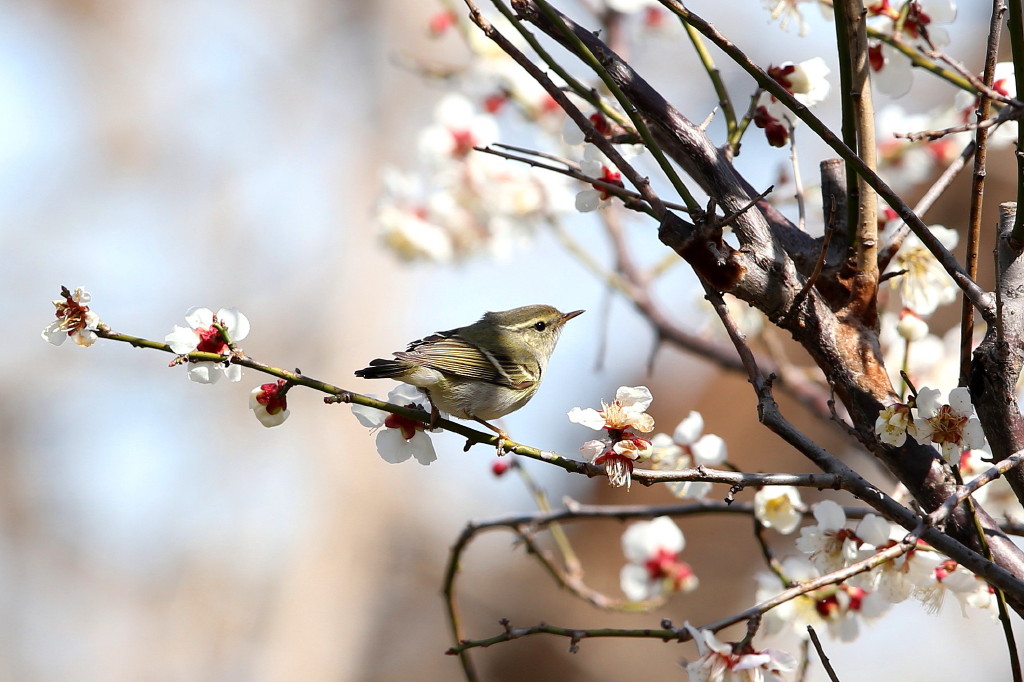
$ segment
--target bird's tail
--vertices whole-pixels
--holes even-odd
[[[405,374],[410,368],[409,364],[399,360],[391,359],[376,359],[370,362],[370,366],[354,372],[357,377],[372,379],[383,378],[394,378]]]

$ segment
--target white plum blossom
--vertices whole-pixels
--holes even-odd
[[[814,505],[813,513],[818,525],[801,528],[801,535],[796,541],[797,548],[806,554],[817,569],[825,573],[832,572],[843,568],[859,559],[862,545],[879,546],[889,541],[889,527],[887,522],[876,515],[868,514],[859,523],[855,530],[846,528],[846,516],[841,506],[831,500],[824,500]]]
[[[830,91],[830,84],[827,78],[830,73],[830,69],[821,57],[816,57],[797,63],[788,61],[769,68],[768,73],[771,77],[793,95],[796,100],[808,107],[818,104],[826,99]]]
[[[479,30],[469,30],[461,33],[466,42],[466,46],[473,55],[464,74],[463,91],[470,92],[483,103],[483,108],[487,113],[496,114],[510,102],[533,123],[542,125],[558,122],[562,116],[561,108],[540,84],[534,79],[496,43]],[[526,41],[504,15],[491,18],[492,25],[514,45],[521,49],[528,48]],[[562,85],[561,79],[555,73],[548,74],[558,85]]]
[[[225,359],[221,362],[208,361],[190,362],[188,372],[189,379],[198,383],[209,384],[215,383],[223,376],[234,383],[241,379],[242,369],[240,365],[228,363],[228,358],[232,350],[231,345],[246,338],[250,330],[250,324],[246,316],[234,308],[221,308],[215,315],[210,309],[203,307],[193,307],[186,311],[185,316],[188,327],[175,325],[172,332],[165,336],[165,341],[177,355],[182,355],[194,352],[204,352],[222,355]]]
[[[418,148],[422,157],[437,164],[442,165],[454,159],[463,159],[471,153],[474,147],[485,146],[498,138],[498,128],[493,116],[478,113],[472,102],[462,94],[448,93],[438,102],[434,110],[434,123],[421,131],[418,143]]]
[[[948,404],[942,402],[942,391],[922,386],[916,398],[916,405],[918,417],[914,419],[912,428],[908,430],[919,443],[932,443],[939,446],[944,460],[952,466],[959,464],[961,453],[966,449],[983,447],[985,438],[980,421],[973,415],[974,410],[969,391],[966,387],[959,387],[950,391]]]
[[[959,154],[960,146],[949,136],[933,140],[929,139],[909,140],[898,135],[915,131],[932,130],[958,124],[948,109],[941,109],[925,114],[912,114],[893,102],[882,108],[878,114],[876,124],[876,141],[878,148],[879,172],[890,186],[899,191],[906,191],[929,179],[937,166],[946,164]],[[901,224],[894,211],[883,204],[879,207],[897,224]]]
[[[772,609],[765,614],[762,623],[765,635],[788,631],[803,637],[809,624],[817,629],[824,625],[833,637],[846,642],[855,640],[859,633],[860,621],[873,619],[883,614],[890,604],[877,594],[849,584],[841,583],[798,596]],[[788,557],[781,563],[786,579],[795,584],[809,581],[819,577],[819,572],[807,560],[797,557]],[[775,573],[763,572],[756,575],[759,586],[755,598],[760,602],[775,596],[786,587]]]
[[[386,462],[394,464],[404,462],[413,456],[421,465],[428,465],[436,460],[436,454],[430,438],[425,431],[427,427],[424,423],[370,407],[354,404],[350,407],[360,424],[376,432],[376,446],[379,454]],[[401,384],[388,393],[387,402],[405,407],[422,409],[429,412],[430,406],[424,394],[414,387],[405,384]]]
[[[910,580],[915,585],[914,596],[922,602],[930,613],[937,613],[948,593],[956,597],[965,616],[967,601],[970,596],[980,589],[987,589],[987,585],[980,584],[972,573],[960,566],[954,561],[934,552],[920,552],[917,560],[910,565]]]
[[[781,534],[786,535],[791,533],[799,526],[802,516],[800,510],[802,503],[799,492],[794,486],[766,486],[756,492],[754,498],[755,516],[763,526],[774,529]]]
[[[907,404],[895,403],[883,409],[876,420],[875,427],[875,432],[879,437],[880,442],[899,447],[905,444],[908,429],[912,423],[911,409]]]
[[[621,175],[599,149],[597,146],[589,143],[583,146],[583,158],[580,162],[580,171],[592,178],[613,185],[624,187]],[[581,212],[589,212],[597,209],[606,203],[612,195],[607,188],[595,185],[576,194],[575,208]]]
[[[265,427],[273,427],[282,424],[290,415],[287,405],[286,395],[288,384],[285,380],[279,379],[275,382],[264,384],[253,389],[250,394],[249,407],[253,410],[256,417]]]
[[[697,646],[700,659],[686,663],[686,669],[690,682],[782,682],[785,678],[781,675],[796,670],[797,662],[788,652],[774,649],[755,650],[750,643],[721,642],[712,631],[694,628],[687,622],[683,626],[689,632]]]
[[[572,208],[567,179],[549,176],[539,169],[512,163],[492,155],[475,151],[475,147],[485,146],[497,138],[497,119],[490,113],[479,113],[472,101],[461,95],[453,95],[440,100],[435,111],[435,122],[422,132],[417,146],[419,170],[415,173],[389,169],[384,174],[382,191],[376,206],[376,218],[384,243],[403,260],[443,263],[462,260],[485,251],[497,257],[506,257],[532,236],[532,227]],[[521,71],[506,55],[500,62]]]
[[[911,570],[914,563],[920,561],[921,556],[930,552],[913,548],[904,554],[884,563],[868,572],[855,576],[850,582],[866,589],[872,589],[879,597],[892,604],[901,603],[911,596],[915,586],[910,576],[923,572]],[[896,542],[901,537],[907,535],[905,530],[897,528],[890,528],[890,542]]]
[[[678,557],[685,546],[685,539],[682,532],[670,517],[661,516],[649,521],[633,523],[622,536],[622,549],[628,563],[620,571],[620,585],[625,595],[632,601],[641,601],[656,598],[667,592],[690,592],[698,586],[698,580],[690,566]]]
[[[903,306],[921,317],[926,317],[932,314],[938,307],[955,301],[958,290],[955,284],[938,261],[924,245],[916,235],[911,234],[905,240],[891,263],[891,272],[905,271],[901,275],[892,277],[888,280],[893,288],[899,293]],[[958,241],[958,232],[940,225],[934,225],[929,228],[933,235],[948,249],[954,249]]]
[[[656,469],[670,471],[702,466],[714,467],[722,464],[727,458],[727,449],[724,439],[714,434],[703,434],[704,422],[700,412],[692,411],[676,427],[671,437],[666,434],[657,434],[651,442],[654,449],[652,461]],[[712,484],[704,481],[679,481],[666,483],[676,497],[684,498],[703,499],[712,489]]]
[[[806,106],[814,106],[826,98],[830,90],[830,85],[827,79],[830,70],[820,56],[799,63],[785,62],[777,66],[772,66],[767,69],[769,75],[794,96],[797,101]],[[776,147],[783,147],[789,142],[790,130],[799,120],[794,113],[768,92],[763,92],[754,113],[753,121],[757,127],[764,129],[769,144]]]
[[[884,614],[890,604],[876,593],[845,583],[841,583],[833,589],[827,588],[814,594],[817,598],[815,608],[826,623],[830,634],[837,639],[846,642],[854,641],[859,634],[861,620],[873,620]]]
[[[470,226],[472,220],[463,210],[456,206],[450,194],[443,192],[433,192],[428,196],[418,177],[393,168],[386,168],[382,175],[383,192],[378,200],[377,220],[384,243],[401,258],[408,261],[425,260],[441,263],[451,261],[454,255],[453,236]]]
[[[804,3],[815,2],[815,0],[762,0],[763,6],[770,11],[770,20],[779,19],[779,27],[784,30],[788,30],[789,25],[791,21],[796,23],[800,35],[803,36],[807,34],[809,27],[799,7],[800,3]]]
[[[62,345],[67,338],[71,338],[77,345],[84,347],[91,346],[97,339],[96,331],[100,322],[99,316],[86,305],[91,301],[91,294],[83,287],[78,287],[72,292],[65,287],[61,287],[61,299],[53,300],[56,319],[41,331],[41,338],[54,345]]]
[[[872,82],[879,91],[894,98],[901,97],[909,92],[913,82],[912,62],[897,49],[885,43],[877,43],[869,48],[870,63],[872,71]]]
[[[890,312],[883,312],[879,338],[889,373],[894,386],[900,386],[902,379],[897,370],[904,369],[908,374],[915,385],[955,385],[959,379],[960,329],[955,325],[940,337],[930,333],[923,338],[909,344],[897,333],[898,317]],[[975,334],[975,345],[982,339],[984,325],[978,324]]]
[[[574,407],[568,413],[569,421],[596,430],[623,430],[631,428],[644,433],[650,432],[654,426],[654,420],[646,411],[654,399],[646,386],[628,387],[624,386],[617,389],[615,400],[610,404],[602,402],[602,410]]]

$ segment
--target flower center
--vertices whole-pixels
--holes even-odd
[[[390,428],[399,429],[404,439],[408,441],[413,438],[418,430],[424,430],[424,425],[422,422],[395,414],[389,414],[386,418],[384,422],[385,427]],[[411,408],[416,408],[416,404],[409,404],[404,407]]]
[[[200,340],[196,347],[196,351],[220,354],[225,354],[228,349],[221,332],[215,325],[208,328],[196,328],[195,331]]]
[[[961,442],[964,425],[968,422],[968,417],[957,414],[950,405],[942,405],[936,415],[930,419],[933,427],[932,441],[936,443],[951,443],[955,444]]]
[[[280,379],[275,383],[269,383],[261,385],[260,390],[256,397],[257,402],[265,406],[268,414],[275,415],[287,409],[286,393],[282,390],[286,382]]]
[[[84,306],[75,301],[69,292],[65,297],[65,302],[57,304],[55,314],[61,321],[59,328],[66,331],[70,334],[76,331],[83,329],[87,326],[87,314],[89,311],[89,306]]]

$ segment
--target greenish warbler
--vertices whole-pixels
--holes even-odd
[[[549,305],[531,305],[500,312],[488,312],[471,325],[436,333],[411,343],[405,351],[393,353],[394,359],[374,359],[367,368],[356,371],[355,375],[364,378],[391,378],[419,388],[427,394],[432,406],[432,427],[436,422],[439,409],[457,418],[476,420],[499,434],[499,449],[508,434],[485,421],[499,418],[524,406],[536,392],[565,322],[581,314],[584,310],[562,313]]]

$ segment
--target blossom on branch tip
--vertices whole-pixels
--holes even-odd
[[[49,343],[59,346],[69,337],[78,345],[84,347],[91,346],[97,339],[96,331],[100,322],[99,316],[86,305],[91,301],[91,294],[82,287],[76,287],[73,292],[61,286],[61,298],[52,301],[56,309],[56,319],[41,331],[41,337]]]
[[[749,642],[722,642],[709,630],[693,628],[687,621],[683,626],[690,634],[698,648],[699,660],[685,663],[690,682],[783,682],[782,674],[795,670],[798,662],[787,652],[775,649],[755,650]]]
[[[376,446],[379,454],[386,462],[394,464],[404,462],[413,456],[421,465],[428,465],[437,459],[432,442],[426,432],[427,425],[419,421],[373,408],[352,403],[351,408],[358,421],[364,426],[376,432]],[[387,402],[413,409],[421,409],[429,413],[430,407],[425,396],[416,388],[402,383],[388,394]]]
[[[667,592],[688,592],[696,589],[699,581],[688,564],[680,559],[679,555],[685,546],[685,539],[681,530],[669,517],[661,516],[650,521],[633,523],[622,535],[622,549],[628,563],[620,571],[620,585],[625,595],[632,601],[641,601],[655,598]]]
[[[224,362],[203,361],[190,363],[188,373],[189,379],[198,383],[211,384],[217,382],[223,374],[229,381],[236,382],[241,379],[242,369],[240,365],[227,363],[227,359],[232,350],[231,345],[247,337],[250,330],[249,320],[235,308],[222,308],[214,315],[210,309],[203,307],[193,307],[186,311],[185,318],[190,327],[175,325],[173,331],[165,336],[165,341],[177,355],[183,355],[194,352],[204,352],[218,354],[226,357]]]
[[[273,427],[281,424],[289,417],[290,412],[287,408],[286,394],[289,387],[288,383],[283,379],[279,379],[275,382],[267,383],[253,389],[250,394],[249,408],[253,410],[256,417],[265,427]]]
[[[916,399],[917,417],[908,431],[919,443],[932,443],[939,446],[944,460],[952,466],[959,464],[961,453],[967,449],[984,447],[985,438],[980,421],[973,414],[974,410],[969,391],[967,387],[959,387],[950,391],[948,404],[941,402],[941,391],[923,386],[918,392]]]
[[[774,529],[781,534],[786,535],[791,533],[799,526],[802,516],[800,510],[802,503],[799,492],[794,486],[766,486],[756,492],[754,497],[755,517],[763,526]]]

